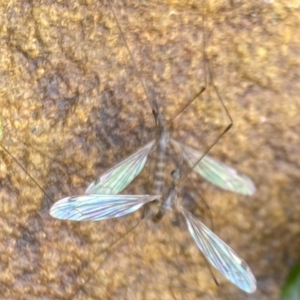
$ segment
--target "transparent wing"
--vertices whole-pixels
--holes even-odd
[[[106,172],[102,175],[96,180],[90,184],[85,193],[86,194],[99,194],[112,195],[117,194],[125,188],[128,184],[132,182],[135,177],[141,172],[145,165],[148,156],[154,144],[154,140],[142,148]]]
[[[247,195],[253,195],[256,190],[255,186],[251,179],[245,175],[238,173],[235,169],[231,168],[220,162],[211,158],[207,155],[202,158],[200,162],[198,162],[202,155],[202,153],[196,150],[182,144],[176,141],[172,140],[172,144],[181,149],[183,157],[189,166],[195,171],[207,180],[213,184],[221,188],[237,193]]]
[[[247,264],[227,245],[193,215],[188,211],[183,208],[181,208],[187,224],[190,233],[199,248],[211,265],[221,272],[226,278],[241,289],[248,293],[253,293],[256,289],[256,280],[251,270]]]
[[[53,217],[64,220],[83,221],[95,221],[121,217],[134,212],[146,203],[160,198],[160,196],[146,195],[106,195],[90,194],[92,195],[73,196],[64,198],[55,203],[50,210],[50,215]]]

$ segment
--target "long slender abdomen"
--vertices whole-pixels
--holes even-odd
[[[161,151],[158,146],[158,148],[156,162],[155,168],[154,183],[154,192],[153,190],[154,195],[161,195],[163,190],[164,182],[164,172],[166,151]]]
[[[154,174],[154,191],[153,191],[155,195],[162,195],[164,184],[164,174],[165,164],[166,152],[169,136],[168,132],[162,129],[159,133],[159,137],[157,141],[158,145],[156,153],[156,161]]]

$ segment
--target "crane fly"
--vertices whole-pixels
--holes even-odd
[[[106,180],[102,175],[99,179],[104,180],[104,185],[102,188],[100,184],[100,193],[105,194],[101,189],[106,190],[107,196],[106,200],[103,200],[104,205],[106,203],[107,207],[112,204],[111,199],[115,196],[112,196],[121,192],[141,171],[144,167],[148,158],[149,153],[157,148],[157,143],[154,141],[149,143],[145,146],[140,149],[140,153],[139,150],[131,155],[131,163],[127,161],[127,162],[124,161],[119,164],[121,164],[120,168],[115,168],[115,172],[111,169],[114,174],[111,173],[107,174],[109,171],[105,173],[107,178]],[[154,203],[157,198],[161,200],[162,198],[160,194],[154,193],[155,197],[150,195],[146,197],[145,196],[139,197],[134,196],[130,198],[130,194],[126,199],[126,195],[122,200],[121,198],[122,202],[119,201],[119,205],[123,207],[123,212],[119,212],[119,216],[125,215],[125,212],[129,213],[135,211],[141,207],[145,206],[148,203]],[[203,162],[203,158],[200,162],[200,156],[195,157],[197,164],[193,161],[190,160],[194,158],[187,158],[193,154],[185,147],[186,152],[185,157],[186,155],[186,161],[190,167],[194,167],[195,164],[199,166]],[[118,210],[118,194],[115,198],[115,202],[111,209],[110,214],[107,210],[107,218],[112,218],[118,216],[114,213]],[[34,191],[30,190],[28,198],[30,202],[34,198],[34,200],[36,205],[37,206],[33,208],[38,211],[42,206],[40,202],[38,201]],[[38,169],[42,169],[46,171],[44,177],[46,178],[50,177],[48,169],[51,169],[51,167],[46,168],[40,165],[38,161],[34,161],[32,164]],[[67,145],[67,143],[58,144],[57,147],[54,142],[47,144],[48,147],[52,152],[55,147],[58,149],[65,149],[65,147],[60,147],[60,145]],[[29,219],[26,219],[23,211],[19,210],[19,215],[17,213],[17,219],[23,219],[27,221]],[[181,143],[171,139],[171,144],[181,150]],[[91,107],[90,99],[86,105],[85,111],[86,115],[90,115],[88,108]],[[21,101],[21,97],[17,102],[16,107],[20,107],[21,103],[26,104],[28,100]],[[225,177],[230,175],[228,174],[236,171],[229,172],[229,168],[225,165]],[[43,100],[47,97],[47,93],[40,95],[37,93],[39,99],[43,99]],[[42,78],[42,80],[47,80],[51,79],[50,74],[48,78],[48,72]],[[96,184],[94,181],[90,188],[91,189],[90,193],[94,193],[93,190]],[[66,156],[75,161],[77,157],[75,158],[68,153]],[[22,189],[20,188],[21,193],[19,194],[24,196],[24,190],[25,186],[23,185]],[[50,87],[49,90],[55,90],[56,87],[51,85],[51,89]],[[37,257],[32,258],[32,262],[37,261]],[[74,105],[74,107],[80,107],[80,101],[78,104]],[[205,171],[204,166],[199,169],[203,172]],[[101,208],[97,207],[99,208],[95,208],[95,214]],[[86,199],[91,195],[85,195],[87,198],[83,201],[89,201]],[[57,133],[61,133],[63,130],[57,130]],[[32,133],[34,132],[34,128],[30,128]],[[212,174],[211,176],[207,176],[207,178],[213,178]],[[67,119],[67,114],[62,116]],[[58,72],[54,68],[53,73]],[[126,167],[130,171],[126,173]],[[12,192],[9,195],[11,201]],[[29,266],[28,272],[32,272]],[[33,93],[40,91],[33,90]],[[221,164],[214,160],[214,163]],[[74,202],[78,201],[74,197]],[[131,203],[131,208],[127,206]],[[222,176],[221,181],[225,180]],[[12,118],[16,116],[13,113]],[[8,102],[11,107],[12,103]],[[59,136],[59,134],[55,134],[55,136]],[[182,155],[184,155],[184,151],[182,151]],[[157,117],[160,117],[157,112]],[[135,157],[140,155],[140,158]],[[119,176],[115,173],[120,173]],[[127,176],[132,177],[127,179]],[[27,273],[24,269],[24,274]],[[81,122],[85,124],[84,120]],[[82,124],[78,125],[77,125],[82,127]],[[53,124],[50,128],[54,127]],[[42,187],[46,186],[45,183]],[[16,207],[20,204],[17,203]],[[55,67],[55,64],[51,65]],[[78,83],[74,83],[75,86]],[[51,163],[47,165],[51,166]],[[57,180],[56,183],[60,183]],[[57,190],[59,187],[57,184]],[[42,188],[41,191],[45,191]],[[28,193],[26,190],[26,196]],[[19,109],[23,112],[24,110]],[[134,167],[139,164],[136,168]],[[141,202],[144,203],[146,204],[141,204]],[[7,101],[4,96],[5,101]],[[38,101],[42,103],[41,100]],[[83,169],[81,165],[79,166]],[[129,172],[132,170],[134,172]],[[47,261],[45,263],[47,266]],[[61,94],[58,96],[61,97]],[[15,211],[18,211],[16,208]],[[40,145],[40,143],[36,145]],[[32,214],[31,212],[28,213]],[[78,61],[75,62],[78,63]],[[57,97],[57,95],[54,96]],[[34,97],[31,98],[34,99]],[[35,197],[32,197],[34,195]],[[72,68],[71,71],[72,73]],[[42,90],[44,89],[39,89]],[[44,118],[47,119],[49,118]],[[0,138],[1,140],[1,135]],[[48,151],[43,151],[46,152]],[[222,165],[221,168],[222,170]],[[196,171],[196,166],[195,169]],[[22,213],[22,218],[21,216]]]
[[[73,196],[62,199],[55,203],[50,210],[50,214],[54,217],[59,219],[79,221],[96,221],[122,217],[132,213],[147,204],[157,200],[162,200],[159,205],[156,213],[151,212],[145,216],[155,222],[160,221],[166,213],[174,207],[176,211],[181,213],[185,220],[189,232],[198,248],[203,254],[209,263],[230,281],[242,290],[248,293],[253,293],[256,289],[256,280],[249,266],[224,242],[190,212],[178,203],[177,198],[177,182],[180,177],[180,171],[177,169],[172,172],[172,184],[165,198],[161,195],[109,195],[93,194],[78,196]]]
[[[164,159],[166,147],[169,142],[174,146],[180,149],[183,157],[189,166],[206,179],[219,187],[242,194],[251,195],[255,192],[254,184],[247,176],[240,174],[235,170],[213,159],[206,155],[200,160],[202,153],[194,149],[184,145],[170,138],[168,133],[163,125],[163,114],[155,115],[157,122],[157,139],[153,140],[99,177],[96,181],[92,182],[87,189],[85,195],[67,197],[58,201],[52,206],[50,213],[53,217],[64,220],[83,221],[97,221],[121,217],[134,212],[144,206],[146,207],[145,218],[151,219],[155,222],[159,221],[170,208],[176,200],[176,182],[179,176],[177,170],[173,174],[173,183],[165,200],[162,200]],[[255,279],[250,269],[243,260],[238,257],[235,252],[194,216],[182,207],[178,207],[185,219],[190,233],[198,247],[210,263],[224,275],[230,281],[246,292],[251,293],[255,291],[256,287]],[[142,170],[145,166],[149,153],[156,146],[157,150],[153,195],[118,195]],[[156,203],[160,205],[150,205]]]
[[[172,139],[165,123],[165,117],[156,104],[152,105],[156,126],[156,138],[110,169],[89,185],[84,195],[67,197],[58,201],[52,206],[50,213],[53,217],[64,220],[83,221],[96,221],[122,217],[134,212],[141,208],[146,207],[144,217],[155,222],[159,221],[175,202],[177,198],[176,183],[179,178],[178,171],[173,171],[173,182],[166,199],[161,196],[164,184],[163,177],[166,152],[168,146],[170,145],[180,152],[183,159],[191,169],[213,184],[223,189],[243,195],[254,195],[255,187],[251,179],[235,170],[197,150]],[[243,290],[249,293],[255,292],[256,287],[255,278],[246,263],[238,257],[232,249],[228,246],[194,216],[180,205],[174,205],[184,217],[190,233],[197,245],[209,262],[229,280]],[[152,195],[119,195],[140,173],[144,168],[152,150],[156,150],[156,160],[154,174],[154,186]],[[155,210],[151,209],[155,206]]]

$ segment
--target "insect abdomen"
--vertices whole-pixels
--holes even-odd
[[[155,169],[154,188],[154,194],[158,195],[162,194],[162,192],[164,184],[164,176],[165,158],[165,151],[158,151],[157,155],[158,155]]]

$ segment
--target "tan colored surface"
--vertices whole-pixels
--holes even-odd
[[[204,261],[189,235],[182,220],[169,215],[161,225],[142,226],[108,254],[103,250],[139,218],[138,214],[121,219],[94,223],[73,223],[52,219],[47,213],[54,202],[67,195],[83,193],[86,186],[97,176],[147,142],[153,135],[154,124],[150,109],[108,5],[95,1],[75,1],[71,6],[59,1],[55,4],[51,2],[1,1],[0,16],[0,103],[4,128],[3,144],[39,183],[51,198],[46,197],[36,185],[2,149],[0,165],[0,299],[174,299],[170,286],[179,299],[262,299],[277,299],[281,285],[292,263],[299,259],[300,229],[299,155],[300,151],[299,86],[300,62],[299,1],[262,1],[232,1],[235,7],[224,1],[212,1],[207,7],[207,48],[216,84],[234,121],[234,127],[212,151],[212,155],[252,177],[259,189],[254,197],[243,197],[219,190],[197,178],[194,182],[196,189],[188,183],[182,188],[186,200],[193,198],[201,205],[200,193],[211,207],[216,233],[248,262],[257,278],[259,291],[252,295],[246,295],[215,273],[221,284],[216,286]],[[146,5],[139,1],[130,7],[115,7],[137,64],[149,86],[157,96],[167,116],[171,116],[203,86],[201,1],[192,7],[192,1],[174,1],[161,5]],[[226,125],[224,113],[216,107],[220,104],[209,88],[204,97],[174,124],[174,136],[194,146],[206,147]],[[149,165],[140,179],[125,191],[132,194],[149,192]],[[202,212],[190,201],[190,206],[199,218]],[[210,225],[207,210],[203,221]]]

